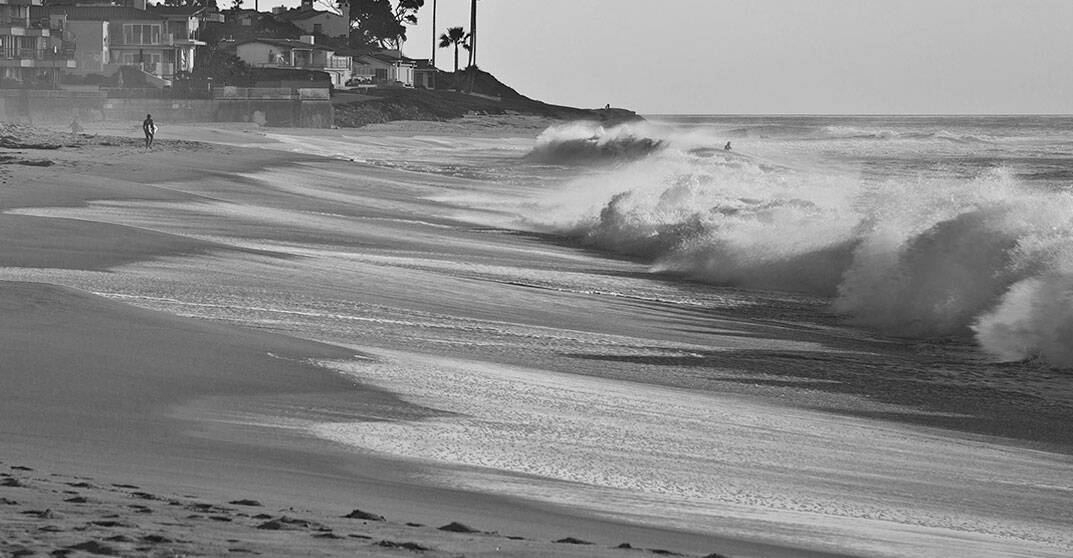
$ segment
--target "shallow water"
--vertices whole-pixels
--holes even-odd
[[[300,165],[206,183],[168,183],[169,188],[211,195],[207,203],[100,202],[80,209],[34,209],[21,212],[115,222],[267,251],[157,260],[102,273],[3,269],[0,277],[68,284],[144,307],[347,345],[377,358],[324,364],[444,413],[420,422],[322,424],[312,433],[366,450],[427,463],[427,482],[532,498],[641,522],[873,555],[1063,556],[1073,550],[1073,465],[1069,424],[1073,389],[1060,349],[1067,300],[1056,294],[1042,307],[1033,298],[1061,291],[1068,227],[1067,185],[1053,171],[1072,153],[1063,121],[733,119],[693,118],[628,130],[556,129],[534,138],[328,135],[307,138],[272,134],[279,148],[334,156],[338,162]],[[534,147],[581,138],[569,160],[529,156]],[[644,154],[620,144],[658,137],[660,147]],[[728,137],[735,151],[720,150]]]

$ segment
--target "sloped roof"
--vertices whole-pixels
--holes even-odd
[[[412,65],[416,63],[409,58],[403,57],[396,57],[379,53],[367,53],[360,56],[362,56],[370,58],[389,64],[399,63]]]
[[[305,19],[321,15],[327,15],[341,18],[342,16],[333,12],[324,10],[324,11],[313,9],[294,9],[276,14],[276,17],[291,21]]]
[[[333,49],[319,45],[291,39],[261,38],[252,38],[237,42],[235,46],[252,43],[261,43],[289,49],[317,50],[326,51],[334,51]]]
[[[437,69],[432,66],[430,59],[409,59],[416,64],[416,70],[425,70],[432,71]]]

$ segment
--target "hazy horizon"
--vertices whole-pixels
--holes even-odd
[[[1012,3],[995,0],[949,0],[938,4],[924,1],[828,0],[798,3],[763,0],[746,3],[723,0],[675,0],[656,9],[641,1],[479,0],[478,64],[521,93],[549,103],[586,107],[618,106],[648,114],[889,115],[1063,115],[1073,113],[1073,71],[1064,60],[1073,49],[1073,1],[1039,0]],[[417,25],[409,28],[404,53],[417,59],[430,57],[432,0],[426,0]],[[452,26],[469,27],[469,0],[438,0],[437,35]],[[452,70],[452,51],[439,49],[436,62],[441,69]],[[258,3],[263,11],[276,5],[297,6],[300,0],[271,0]]]

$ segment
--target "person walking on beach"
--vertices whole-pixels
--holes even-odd
[[[150,114],[147,114],[146,119],[142,122],[143,131],[145,135],[145,150],[150,150],[157,128]]]

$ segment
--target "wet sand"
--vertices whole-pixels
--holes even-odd
[[[428,555],[627,556],[644,549],[656,554],[759,556],[809,556],[834,555],[698,533],[639,526],[598,518],[585,511],[415,482],[415,464],[364,454],[310,435],[302,428],[267,427],[255,417],[284,416],[300,425],[328,419],[345,421],[415,419],[438,413],[312,364],[311,359],[351,360],[364,358],[353,349],[138,308],[81,291],[46,283],[0,282],[0,367],[3,371],[0,410],[3,478],[0,482],[3,553],[13,555],[86,553],[136,556],[151,552],[221,555],[250,551],[265,555],[397,555],[417,551]],[[245,192],[176,191],[166,184],[178,180],[190,182],[314,160],[308,156],[161,139],[153,153],[142,153],[140,139],[87,136],[78,145],[45,152],[17,148],[16,157],[53,160],[53,166],[0,166],[0,208],[79,207],[93,200],[189,203]],[[0,213],[0,268],[103,271],[133,262],[232,252],[284,260],[291,256],[213,242],[196,234],[181,235],[129,225],[56,217]],[[385,522],[340,518],[357,508],[388,518]],[[481,532],[458,534],[436,528],[457,521]],[[189,137],[203,139],[206,130],[195,130]],[[223,135],[249,134],[241,130],[222,130]]]

